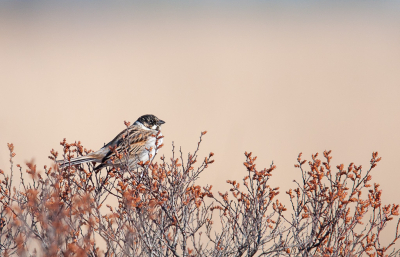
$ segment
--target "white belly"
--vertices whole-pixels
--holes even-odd
[[[153,159],[155,155],[158,151],[157,148],[158,147],[163,143],[163,138],[162,138],[157,141],[156,138],[157,137],[150,137],[147,141],[145,146],[147,150],[151,148],[151,151],[145,150],[140,154],[140,160],[144,162],[146,162],[148,159],[149,161],[149,156]],[[162,135],[161,131],[158,136],[162,136]],[[157,142],[157,146],[156,145],[156,140]]]

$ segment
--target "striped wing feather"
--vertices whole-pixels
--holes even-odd
[[[144,149],[147,141],[150,136],[154,135],[154,132],[150,131],[146,131],[141,129],[136,126],[132,126],[127,130],[123,131],[119,134],[111,141],[106,145],[107,149],[116,147],[116,152],[124,154],[125,149],[127,148],[130,157],[129,159],[133,158],[138,159],[139,155]],[[113,157],[115,156],[114,151],[109,151],[103,159],[102,162],[105,163]]]

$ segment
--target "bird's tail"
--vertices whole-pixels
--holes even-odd
[[[99,162],[99,159],[94,156],[89,154],[89,155],[77,157],[76,158],[72,158],[70,161],[66,160],[67,161],[61,160],[57,161],[57,164],[59,164],[61,168],[67,167],[71,165],[71,166],[80,164],[88,162]]]

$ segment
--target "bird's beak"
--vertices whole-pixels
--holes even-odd
[[[161,125],[165,123],[163,120],[158,120],[157,125]]]

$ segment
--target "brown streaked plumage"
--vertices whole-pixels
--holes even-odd
[[[117,167],[128,163],[129,167],[133,169],[138,167],[137,163],[141,161],[145,162],[145,161],[149,160],[150,153],[153,158],[155,156],[157,146],[162,144],[162,138],[159,139],[156,147],[156,136],[162,136],[160,130],[160,126],[165,123],[165,122],[152,115],[143,115],[132,125],[118,134],[116,137],[103,147],[97,151],[84,156],[74,158],[69,161],[71,162],[65,162],[62,160],[56,162],[62,167],[89,162],[96,162],[101,164],[94,169],[98,170],[107,166],[112,166],[111,159],[115,156],[115,152],[110,149],[114,149],[119,153],[123,154],[128,153],[127,158],[123,157],[120,161],[118,158],[114,158],[114,163]]]

